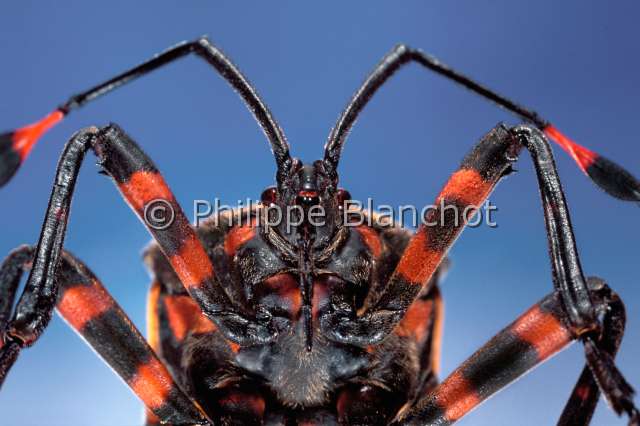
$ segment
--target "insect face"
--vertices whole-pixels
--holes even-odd
[[[309,164],[305,164],[298,159],[293,159],[291,167],[287,172],[282,184],[277,187],[269,187],[263,192],[261,198],[262,204],[268,208],[266,222],[285,240],[293,246],[301,249],[305,246],[318,248],[329,244],[343,224],[342,209],[345,199],[349,197],[346,191],[336,188],[336,181],[329,176],[324,162],[319,160]]]
[[[564,194],[545,133],[567,151],[585,174],[610,195],[624,200],[640,201],[640,181],[614,163],[572,141],[537,114],[480,85],[419,50],[400,45],[385,56],[350,101],[328,138],[323,158],[308,165],[291,156],[285,136],[268,109],[240,71],[206,37],[176,45],[148,61],[73,97],[36,124],[0,135],[0,187],[11,178],[41,134],[72,111],[130,81],[191,53],[205,59],[240,94],[268,138],[276,165],[276,186],[263,191],[261,205],[222,214],[193,228],[161,174],[137,143],[116,125],[87,128],[76,133],[64,147],[38,245],[18,247],[0,266],[0,386],[21,350],[36,342],[55,309],[102,357],[148,407],[147,424],[262,424],[451,425],[487,398],[576,339],[584,345],[587,362],[558,424],[587,425],[601,393],[618,414],[626,412],[632,425],[640,425],[640,413],[632,401],[634,392],[614,363],[625,325],[624,304],[605,283],[583,276]],[[390,76],[413,61],[495,102],[529,123],[515,127],[497,126],[477,143],[439,193],[440,208],[462,211],[482,205],[500,179],[507,174],[521,149],[529,150],[537,175],[548,239],[554,290],[494,337],[438,385],[442,309],[439,284],[448,251],[466,224],[465,220],[443,220],[441,224],[420,226],[414,234],[370,214],[372,221],[355,223],[344,210],[351,195],[338,187],[338,163],[349,130],[368,101]],[[93,151],[103,169],[155,239],[144,256],[154,278],[149,295],[149,343],[145,339],[92,272],[63,247],[73,191],[86,152]],[[175,219],[167,228],[157,228],[146,220],[146,206],[160,198],[174,208]],[[14,303],[22,273],[32,269],[19,299]]]

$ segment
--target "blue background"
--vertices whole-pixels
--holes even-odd
[[[36,120],[65,99],[179,41],[206,34],[238,63],[269,105],[288,136],[294,154],[308,161],[318,158],[331,126],[366,74],[395,43],[404,42],[427,50],[464,72],[540,112],[581,143],[621,163],[631,171],[640,172],[637,125],[640,3],[633,1],[605,2],[588,1],[488,2],[320,2],[303,6],[300,2],[151,2],[21,2],[2,2],[0,33],[0,127],[8,129]],[[67,137],[83,126],[116,121],[144,147],[164,173],[190,216],[193,199],[221,198],[225,203],[256,196],[273,181],[274,165],[262,133],[235,94],[203,62],[188,57],[71,115],[44,138],[12,183],[1,191],[0,253],[37,240],[57,159]],[[341,169],[342,184],[357,198],[395,205],[429,203],[470,146],[501,119],[514,124],[518,120],[454,85],[413,65],[394,78],[365,110],[346,146]],[[491,200],[499,206],[497,230],[483,227],[466,231],[451,252],[454,265],[443,288],[446,304],[443,373],[448,373],[487,339],[552,289],[542,216],[530,160],[523,154],[518,173],[499,186]],[[142,404],[57,316],[36,346],[24,352],[0,392],[0,418],[3,425],[139,425]],[[585,271],[605,277],[628,303],[628,330],[618,364],[631,382],[640,387],[640,292],[637,282],[638,207],[612,200],[595,188],[558,148],[557,163],[565,186]],[[150,237],[107,180],[89,163],[81,172],[66,244],[96,272],[136,323],[144,330],[145,295],[149,279],[139,255]],[[583,364],[581,347],[575,345],[489,401],[459,423],[463,425],[553,425]],[[593,424],[600,425],[626,424],[601,403]]]

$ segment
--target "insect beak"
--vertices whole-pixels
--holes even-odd
[[[319,204],[319,195],[317,191],[313,190],[302,190],[298,192],[296,200],[297,204],[304,207],[308,207]]]

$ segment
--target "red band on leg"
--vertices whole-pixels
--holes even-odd
[[[58,309],[60,313],[71,326],[76,330],[81,331],[88,322],[114,307],[113,300],[99,283],[95,283],[88,286],[82,284],[75,286],[70,285],[64,290],[61,298],[58,303]]]

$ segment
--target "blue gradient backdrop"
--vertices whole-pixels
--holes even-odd
[[[350,96],[380,57],[399,41],[421,47],[492,87],[536,109],[581,143],[640,173],[638,131],[640,6],[639,2],[546,1],[532,3],[463,1],[457,2],[322,2],[304,6],[299,2],[214,2],[197,1],[151,2],[4,2],[0,8],[0,127],[9,129],[39,118],[72,94],[114,74],[181,40],[207,34],[229,54],[257,87],[288,135],[294,154],[308,161],[319,157],[328,132]],[[160,168],[190,215],[193,199],[220,197],[226,203],[258,194],[273,181],[274,164],[262,133],[235,94],[204,63],[190,57],[129,86],[76,113],[45,137],[12,183],[0,192],[0,253],[37,240],[57,160],[65,140],[80,127],[116,121],[140,142]],[[492,105],[415,66],[409,66],[379,93],[359,120],[346,147],[341,170],[342,183],[357,198],[373,197],[377,203],[423,205],[431,200],[469,147],[498,121],[518,121]],[[482,343],[551,289],[542,215],[530,161],[525,154],[519,165],[520,172],[499,186],[492,199],[498,206],[498,228],[467,230],[451,252],[454,265],[443,287],[446,305],[443,371],[448,373]],[[141,404],[112,373],[57,316],[35,347],[24,352],[0,392],[1,425],[136,425],[141,419]],[[633,384],[640,386],[640,292],[637,282],[638,207],[612,200],[592,186],[565,154],[556,149],[559,169],[566,189],[586,273],[604,276],[628,303],[628,332],[619,357],[619,366]],[[137,325],[144,329],[145,295],[149,279],[139,256],[149,237],[106,178],[98,175],[90,159],[82,170],[66,243],[100,276]],[[481,406],[460,425],[545,425],[554,423],[583,364],[581,348],[575,345]],[[595,425],[624,425],[601,403],[594,421]]]

